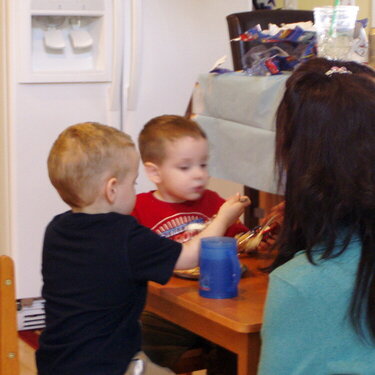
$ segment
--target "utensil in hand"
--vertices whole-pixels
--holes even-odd
[[[271,223],[273,222],[277,215],[273,215],[263,225],[257,226],[251,230],[243,234],[237,238],[238,253],[249,253],[256,250],[262,240],[264,235],[269,229]]]

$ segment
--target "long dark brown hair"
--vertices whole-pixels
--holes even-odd
[[[329,61],[321,58],[316,58],[300,66],[287,81],[285,94],[278,108],[276,119],[276,165],[279,172],[279,182],[285,184],[285,216],[278,240],[279,253],[271,269],[273,269],[291,259],[297,251],[304,249],[310,262],[314,264],[313,247],[319,244],[325,244],[325,249],[321,257],[327,259],[339,256],[347,247],[353,235],[358,235],[362,242],[361,252],[349,313],[352,322],[356,331],[361,335],[368,330],[375,341],[375,125],[375,73],[371,68],[352,62]],[[340,231],[345,233],[344,243],[339,252],[335,251],[335,245]],[[344,66],[352,73],[339,73],[325,74],[334,66],[340,67]]]

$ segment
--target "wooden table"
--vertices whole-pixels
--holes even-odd
[[[146,309],[207,339],[237,354],[238,362],[238,375],[256,375],[260,349],[260,331],[268,281],[268,275],[261,272],[258,268],[270,263],[270,257],[252,257],[246,256],[240,258],[241,263],[245,264],[248,269],[239,283],[239,296],[232,299],[211,299],[200,297],[198,293],[198,281],[184,280],[174,276],[165,287],[155,283],[149,283],[147,304]]]

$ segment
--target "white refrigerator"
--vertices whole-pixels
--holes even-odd
[[[0,253],[10,254],[15,261],[17,298],[24,299],[41,297],[41,254],[44,229],[53,216],[68,209],[58,196],[48,179],[46,161],[49,149],[59,133],[68,126],[78,122],[95,121],[121,128],[135,139],[144,123],[152,117],[166,113],[183,115],[187,106],[198,74],[208,72],[215,60],[226,54],[228,68],[232,67],[226,17],[230,13],[250,10],[251,2],[247,0],[1,0],[0,81],[1,98],[0,103],[1,180],[0,185]],[[137,191],[147,191],[152,187],[141,173]]]

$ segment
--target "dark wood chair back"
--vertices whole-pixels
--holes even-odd
[[[312,21],[314,20],[313,11],[305,10],[286,10],[278,9],[276,10],[259,10],[237,13],[231,14],[227,16],[227,22],[230,40],[234,39],[251,28],[259,24],[262,29],[267,29],[270,23],[280,26],[282,24],[301,22]],[[242,59],[250,47],[249,42],[239,41],[231,41],[231,47],[233,64],[234,70],[240,70],[243,68],[242,63]]]

